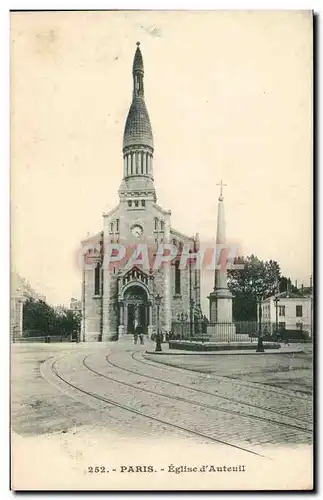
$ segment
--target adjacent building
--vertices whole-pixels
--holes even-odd
[[[38,293],[33,289],[28,281],[22,277],[16,272],[11,272],[11,282],[10,305],[10,329],[11,339],[13,340],[17,338],[22,337],[23,333],[23,304],[28,298],[32,298],[36,300],[41,300],[46,301],[46,297]]]
[[[311,293],[307,295],[301,295],[287,291],[265,299],[261,303],[263,332],[274,333],[277,325],[279,330],[297,330],[305,332],[308,332],[309,336],[312,336],[313,323],[313,301]]]
[[[81,300],[79,300],[75,298],[71,298],[70,303],[69,309],[72,311],[77,312],[81,312],[82,310],[82,305]]]

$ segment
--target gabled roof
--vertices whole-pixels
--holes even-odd
[[[182,239],[189,241],[194,241],[194,237],[192,236],[188,236],[171,227],[170,232],[171,236],[174,236],[179,238]]]
[[[123,271],[123,272],[120,273],[121,277],[126,277],[130,274],[135,277],[136,277],[137,274],[137,277],[143,276],[148,277],[149,275],[148,273],[144,271],[140,268],[137,266],[135,265],[131,267],[130,268],[126,266]]]

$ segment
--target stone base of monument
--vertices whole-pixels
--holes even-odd
[[[236,334],[236,328],[234,323],[219,323],[217,324],[209,325],[207,328],[207,336],[210,342],[215,342],[215,343],[219,342],[223,343],[228,342],[251,342],[248,334]]]
[[[239,341],[231,342],[233,341],[219,342],[221,341],[213,342],[210,341],[206,342],[186,341],[182,340],[175,340],[169,342],[169,350],[177,350],[201,352],[222,351],[233,351],[240,350],[247,351],[251,350],[256,352],[257,348],[257,342],[253,342],[249,341],[247,342]],[[275,342],[263,342],[264,350],[280,349],[280,344]]]

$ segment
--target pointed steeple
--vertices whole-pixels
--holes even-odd
[[[223,254],[226,255],[226,249],[221,250],[221,245],[226,245],[225,217],[224,204],[223,187],[226,186],[221,180],[220,184],[216,184],[220,186],[220,194],[218,200],[218,208],[217,227],[216,242],[217,248],[217,252],[222,252],[222,256],[220,259],[220,264],[221,268],[215,271],[215,289],[227,289],[227,271],[225,263],[223,263]]]
[[[123,181],[119,191],[120,196],[127,197],[127,192],[145,191],[149,193],[156,202],[156,196],[153,181],[153,157],[154,147],[152,130],[150,120],[144,98],[144,67],[142,54],[140,48],[140,42],[137,42],[137,46],[134,57],[132,70],[133,78],[133,90],[132,101],[126,121],[123,139],[123,152],[124,164]]]
[[[228,288],[227,277],[227,250],[226,246],[225,223],[224,204],[223,187],[225,184],[221,181],[219,185],[221,189],[218,201],[217,236],[216,235],[217,255],[217,262],[221,268],[215,270],[215,276],[214,289],[209,296],[210,306],[210,322],[214,324],[207,332],[212,336],[218,337],[220,334],[222,339],[225,332],[224,339],[230,340],[234,340],[236,331],[235,326],[232,321],[232,294]],[[224,324],[225,326],[223,331]]]

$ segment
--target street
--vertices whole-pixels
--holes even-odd
[[[141,437],[150,438],[165,432],[176,437],[182,435],[197,442],[220,442],[230,446],[238,446],[251,453],[256,453],[259,446],[282,443],[307,443],[311,442],[312,418],[311,385],[311,350],[307,347],[308,352],[271,354],[265,356],[249,355],[170,355],[164,346],[164,355],[146,354],[146,350],[153,351],[155,345],[149,341],[144,346],[134,345],[128,337],[116,343],[103,344],[17,344],[12,346],[12,425],[15,432],[21,435],[38,435],[56,432],[64,432],[90,425],[94,428],[102,426],[125,437]]]

